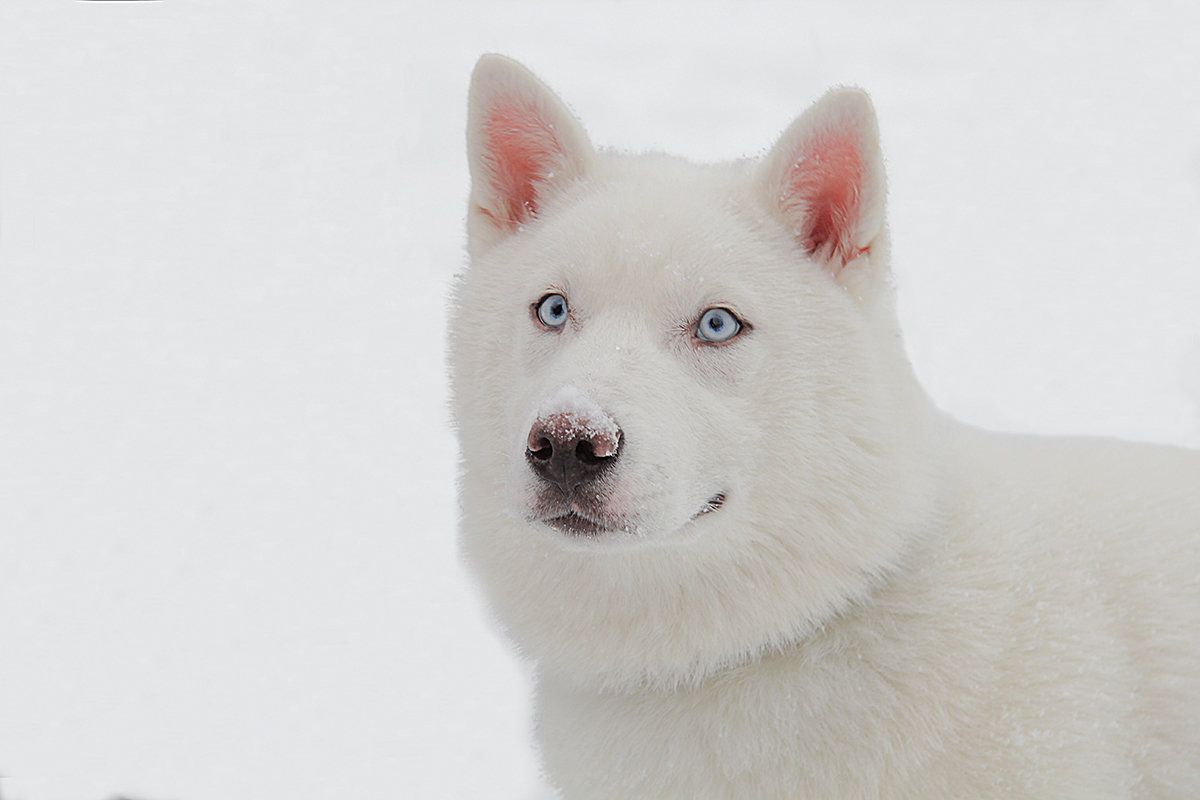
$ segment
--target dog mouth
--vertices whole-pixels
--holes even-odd
[[[572,510],[564,514],[542,520],[544,523],[565,533],[580,536],[595,536],[607,532],[617,530],[591,518]]]
[[[594,537],[607,533],[633,533],[630,528],[605,522],[581,512],[573,507],[564,513],[543,518],[541,522],[564,533],[582,537]],[[727,498],[725,492],[718,492],[708,499],[688,521],[693,521],[703,516],[717,511],[723,506]]]

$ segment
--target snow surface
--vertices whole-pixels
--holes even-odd
[[[1200,443],[1200,5],[1139,2],[854,2],[338,3],[310,0],[110,2],[0,2],[0,775],[4,800],[102,800],[120,793],[149,800],[306,798],[522,798],[536,790],[524,671],[495,632],[454,551],[454,442],[447,423],[443,346],[448,284],[463,260],[465,89],[476,56],[497,50],[527,62],[574,106],[597,143],[714,159],[760,154],[804,107],[833,83],[865,86],[877,103],[890,175],[891,225],[903,323],[917,370],[937,400],[959,416],[991,427]]]

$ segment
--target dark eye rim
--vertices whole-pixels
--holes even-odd
[[[559,332],[563,330],[570,319],[570,304],[565,292],[561,291],[548,291],[530,306],[531,315],[536,324],[543,330],[553,332]],[[543,321],[540,312],[542,305],[549,299],[556,296],[561,297],[566,305],[567,313],[567,318],[559,325],[550,325]]]
[[[718,347],[727,346],[741,338],[754,328],[730,307],[719,305],[705,307],[696,318],[691,328],[693,339],[701,345],[708,347]],[[700,334],[700,325],[706,315],[713,311],[724,311],[730,315],[737,326],[737,330],[726,339],[716,341],[704,338]]]

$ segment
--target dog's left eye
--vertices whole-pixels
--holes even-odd
[[[535,310],[538,318],[542,324],[549,328],[560,328],[566,323],[568,316],[567,300],[562,294],[548,294],[538,302]]]
[[[730,340],[740,332],[742,325],[735,315],[726,308],[711,308],[704,312],[697,325],[696,334],[701,340],[716,344],[722,343]]]

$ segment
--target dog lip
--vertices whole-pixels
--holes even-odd
[[[540,522],[565,533],[580,536],[595,536],[605,533],[615,532],[622,530],[603,523],[572,508],[565,512],[541,518]],[[692,516],[691,521],[716,511],[722,507],[726,501],[728,495],[724,492],[718,492],[708,499],[700,509]]]
[[[567,533],[578,535],[596,535],[613,530],[607,526],[597,521],[582,515],[573,510],[557,516],[543,519],[543,523]]]

